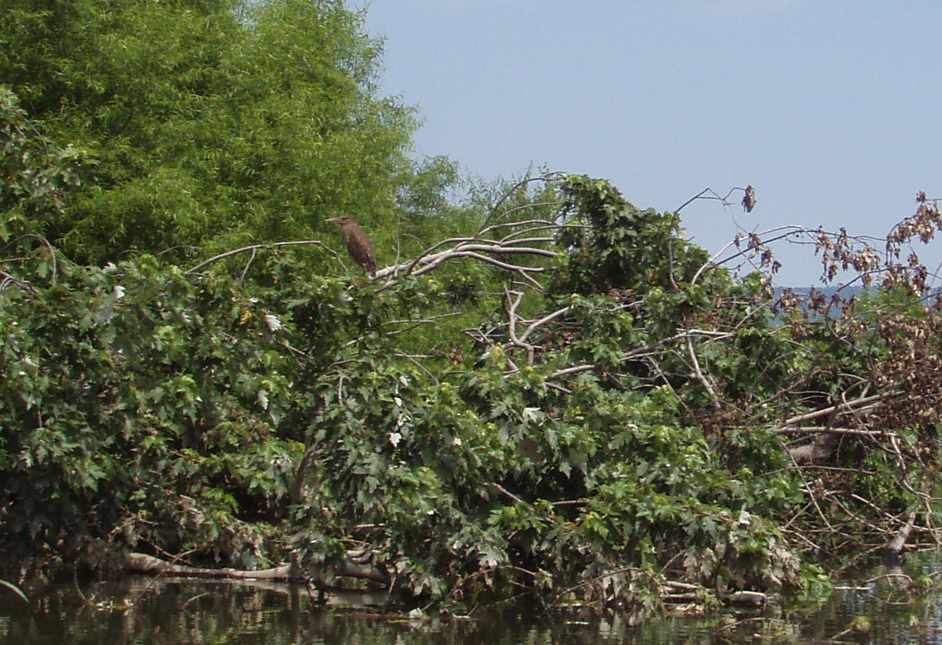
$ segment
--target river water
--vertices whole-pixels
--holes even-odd
[[[878,567],[840,583],[829,600],[815,606],[773,603],[762,610],[720,612],[705,616],[670,615],[631,628],[616,614],[600,617],[548,614],[526,605],[475,612],[472,619],[409,618],[384,608],[382,595],[363,593],[329,594],[322,605],[303,588],[257,582],[239,583],[166,579],[131,578],[118,582],[56,585],[31,599],[31,608],[11,592],[0,588],[0,644],[98,645],[161,644],[329,644],[340,643],[398,645],[413,644],[538,645],[554,643],[698,643],[794,642],[942,643],[942,590],[914,593],[908,582],[937,583],[942,575],[942,553],[912,555],[902,570]]]

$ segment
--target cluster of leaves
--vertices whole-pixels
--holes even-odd
[[[234,495],[245,495],[244,504],[263,508],[285,497],[298,446],[271,433],[282,411],[275,397],[287,385],[282,375],[284,359],[267,347],[270,333],[248,297],[234,299],[231,288],[210,281],[196,289],[177,271],[162,271],[151,257],[144,258],[101,270],[60,262],[57,282],[30,292],[11,290],[4,296],[2,330],[4,336],[3,455],[4,488],[12,494],[3,519],[12,539],[35,544],[64,544],[67,549],[77,548],[69,540],[104,536],[123,527],[133,546],[140,539],[174,548],[187,538],[203,545],[234,538],[232,519],[241,505]],[[256,339],[253,344],[233,343],[233,332]],[[266,395],[276,400],[261,413],[256,412]]]

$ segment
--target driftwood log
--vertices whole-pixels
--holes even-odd
[[[703,599],[700,592],[706,591],[703,587],[693,584],[675,581],[667,581],[665,585],[669,591],[661,596],[662,601],[668,603],[700,603]],[[763,606],[768,603],[770,597],[765,593],[745,590],[719,594],[719,599],[729,605]]]
[[[157,557],[139,553],[130,553],[126,556],[125,565],[126,571],[147,575],[170,575],[184,577],[267,580],[302,582],[320,578],[328,572],[334,576],[369,580],[386,586],[390,581],[386,572],[368,563],[361,563],[349,561],[327,567],[322,571],[302,566],[293,553],[291,562],[272,568],[260,570],[241,570],[229,568],[201,568],[175,564]]]

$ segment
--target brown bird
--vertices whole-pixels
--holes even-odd
[[[375,257],[370,240],[366,234],[350,216],[345,215],[325,220],[329,223],[340,225],[342,238],[352,259],[367,271],[371,277],[375,275],[376,269]]]
[[[744,196],[741,203],[745,211],[750,214],[757,202],[755,191],[750,183],[744,190]]]

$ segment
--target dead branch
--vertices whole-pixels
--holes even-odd
[[[23,291],[36,294],[36,290],[29,282],[20,279],[4,271],[0,270],[0,276],[3,278],[0,282],[0,292],[7,288],[11,284],[17,286]]]
[[[844,411],[846,412],[868,410],[878,406],[879,404],[888,399],[899,395],[899,392],[888,392],[884,393],[862,397],[849,401],[810,412],[794,416],[787,419],[780,425],[773,429],[773,431],[781,430],[791,426],[832,414]]]
[[[418,256],[406,263],[398,263],[394,264],[390,273],[397,274],[399,269],[403,266],[406,266],[404,273],[411,274],[415,267],[424,262],[430,262],[426,258],[433,255],[440,248],[450,245],[458,246],[462,244],[471,243],[477,243],[486,244],[491,241],[482,237],[475,236],[473,237],[465,237],[447,238],[436,243],[422,251]],[[388,268],[380,270],[386,272]]]
[[[734,192],[739,191],[745,192],[747,188],[735,186],[730,188],[725,195],[721,196],[708,186],[691,197],[673,211],[678,214],[687,206],[697,200],[707,200],[720,201],[723,206],[733,206],[729,199]]]
[[[552,379],[568,375],[589,371],[596,369],[595,364],[582,364],[584,365],[579,365],[557,370],[550,374],[548,378]]]
[[[788,455],[792,458],[792,462],[802,482],[804,489],[817,513],[829,531],[833,532],[834,530],[826,515],[823,512],[818,501],[815,489],[804,476],[804,474],[798,466],[797,460],[790,454]]]
[[[522,292],[511,292],[505,288],[505,295],[507,299],[508,329],[511,341],[513,344],[526,350],[527,354],[527,365],[532,366],[535,359],[535,352],[536,348],[531,344],[526,343],[517,335],[516,328],[518,318],[517,310],[525,294]]]
[[[633,349],[621,355],[620,363],[639,358],[648,358],[651,352],[669,343],[677,340],[688,339],[695,336],[703,336],[717,340],[732,337],[732,333],[695,329],[691,329],[678,333],[652,344]],[[546,379],[552,379],[597,369],[596,364],[581,364],[556,370],[548,375]],[[532,323],[526,332],[518,337],[524,341],[531,331],[537,327],[561,316],[568,312],[568,307],[556,311]],[[485,342],[487,335],[468,333],[477,342]],[[515,366],[513,372],[519,371]],[[527,345],[519,345],[523,348]]]
[[[721,404],[714,388],[711,383],[701,370],[693,345],[690,334],[686,335],[686,343],[688,351],[697,379],[703,384],[709,395],[712,401],[714,409],[721,410]]]
[[[516,228],[521,229],[509,235],[508,238],[513,237],[514,235],[533,230],[544,230],[561,228],[569,225],[562,225],[550,220],[542,219],[530,219],[510,222],[504,222],[491,225],[478,232],[479,236],[504,228]],[[531,227],[529,228],[521,228],[523,227]]]
[[[481,225],[481,232],[487,229],[488,224],[498,213],[505,202],[509,199],[520,189],[531,183],[542,182],[547,183],[559,177],[565,176],[565,173],[556,171],[557,172],[550,172],[544,175],[532,177],[525,177],[509,188],[498,200],[487,215]]]
[[[462,238],[455,238],[453,247],[436,253],[424,254],[409,262],[386,267],[377,271],[375,278],[389,278],[386,286],[394,284],[398,276],[403,275],[420,276],[433,270],[445,262],[461,258],[472,258],[518,275],[529,284],[541,291],[543,287],[529,274],[545,272],[545,268],[520,265],[497,259],[492,255],[501,255],[538,256],[550,258],[558,256],[556,252],[535,247],[520,247],[497,242],[486,244],[478,242],[456,241]]]
[[[528,327],[520,337],[520,341],[525,341],[528,336],[538,327],[548,323],[564,315],[570,311],[572,307],[568,306],[549,314],[537,320],[528,326]]]
[[[732,261],[737,258],[756,253],[760,247],[770,244],[782,239],[803,234],[810,236],[818,232],[799,225],[790,225],[770,229],[757,233],[752,234],[751,238],[756,241],[747,245],[746,249],[740,249],[738,252],[719,260],[734,245],[738,250],[742,241],[739,234],[717,252],[699,268],[692,279],[690,284],[695,284],[702,274],[709,269],[717,268]]]
[[[792,427],[782,427],[774,429],[773,432],[777,434],[801,434],[816,435],[823,434],[879,437],[894,437],[895,433],[887,431],[873,430],[863,430],[847,428],[820,426],[796,426]]]

